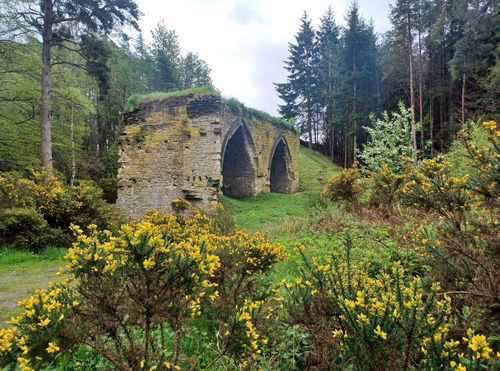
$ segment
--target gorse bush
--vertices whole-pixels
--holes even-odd
[[[83,344],[90,346],[93,352],[106,360],[109,368],[122,370],[153,369],[164,370],[174,368],[204,367],[200,360],[189,358],[185,352],[183,341],[190,330],[208,322],[213,331],[212,338],[220,341],[220,356],[237,355],[239,360],[251,363],[261,353],[267,342],[264,323],[273,315],[274,308],[269,301],[274,294],[260,278],[260,274],[268,272],[275,263],[285,258],[286,254],[283,246],[270,244],[257,235],[250,236],[241,232],[231,235],[214,234],[213,220],[199,213],[191,219],[183,219],[155,212],[132,224],[124,224],[116,234],[90,225],[88,235],[74,225],[77,240],[68,252],[66,272],[74,278],[61,284],[54,285],[47,291],[39,291],[30,299],[20,304],[25,308],[25,312],[10,321],[14,327],[4,332],[1,340],[3,365],[18,361],[24,370],[41,368],[53,361],[56,355]]]
[[[114,228],[121,223],[124,219],[113,206],[106,203],[102,198],[102,190],[91,185],[83,183],[73,186],[68,186],[57,178],[33,171],[30,177],[24,178],[16,173],[0,173],[0,243],[27,248],[36,251],[49,244],[62,246],[69,245],[72,239],[72,234],[69,227],[73,223],[79,225],[97,224],[101,228]]]
[[[437,159],[424,160],[417,166],[410,165],[404,177],[404,184],[400,191],[403,201],[410,205],[422,207],[427,210],[432,210],[444,215],[452,216],[458,220],[462,220],[465,209],[470,207],[471,197],[465,189],[468,177],[454,177],[450,162]]]
[[[48,245],[53,237],[47,234],[48,224],[43,217],[43,215],[33,208],[10,208],[0,211],[0,243],[36,251],[41,247]]]
[[[387,206],[392,204],[392,202],[399,198],[398,192],[403,182],[403,176],[396,173],[389,167],[385,164],[382,164],[378,171],[369,172],[370,188],[370,196],[369,200],[372,205],[377,206],[383,205]]]
[[[352,167],[353,168],[344,169],[338,174],[331,177],[322,191],[321,196],[322,198],[327,199],[333,202],[342,200],[355,201],[362,192],[363,188],[358,182],[360,174],[356,166]]]
[[[487,144],[482,146],[478,145],[471,139],[471,135],[464,131],[460,133],[460,138],[464,143],[466,148],[469,161],[468,165],[472,167],[475,171],[471,175],[469,180],[466,185],[468,189],[479,195],[487,202],[498,205],[500,197],[500,129],[495,121],[488,121],[483,123],[483,127],[487,130]]]
[[[312,335],[312,352],[323,354],[321,363],[309,365],[331,369],[355,368],[360,370],[449,369],[456,366],[461,367],[475,361],[477,368],[498,365],[498,361],[493,358],[493,351],[485,336],[478,335],[473,339],[473,330],[469,330],[470,337],[462,344],[451,337],[450,330],[451,298],[441,294],[439,284],[434,284],[429,287],[421,277],[409,275],[400,262],[395,262],[389,270],[372,275],[367,270],[356,265],[350,258],[351,242],[347,239],[346,256],[334,252],[328,261],[321,262],[316,258],[309,259],[303,252],[303,248],[298,248],[304,261],[303,278],[284,285],[292,299],[287,303],[291,316],[298,322],[303,324]],[[468,359],[462,352],[468,345],[471,351]]]

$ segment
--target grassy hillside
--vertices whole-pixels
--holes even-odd
[[[298,193],[292,194],[262,193],[256,196],[238,200],[222,196],[221,200],[224,205],[232,214],[239,228],[252,232],[260,230],[264,227],[269,229],[274,224],[281,224],[286,223],[287,219],[301,217],[307,214],[308,205],[315,199],[325,181],[338,170],[330,161],[327,157],[309,149],[301,147],[300,154],[300,184],[303,191]]]

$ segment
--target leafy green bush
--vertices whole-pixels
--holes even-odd
[[[36,210],[31,208],[12,208],[0,210],[0,245],[10,245],[15,247],[28,249],[37,252],[43,247],[47,245],[47,240],[50,236],[47,235],[48,225],[44,219],[42,214]]]
[[[405,167],[405,158],[411,158],[413,150],[411,140],[411,134],[410,130],[411,126],[412,114],[411,109],[406,108],[402,102],[399,103],[399,112],[392,112],[390,115],[387,111],[383,111],[382,118],[378,119],[371,115],[371,119],[373,123],[373,127],[364,127],[371,139],[365,144],[359,154],[362,164],[372,171],[378,171],[384,164],[396,173],[400,173],[404,171]]]

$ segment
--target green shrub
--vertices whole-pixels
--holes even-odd
[[[344,169],[338,174],[333,176],[328,180],[326,185],[323,189],[321,195],[322,198],[327,199],[333,202],[342,200],[355,201],[362,192],[363,190],[362,186],[358,183],[359,175],[359,170],[355,167]]]
[[[370,117],[374,127],[364,127],[370,136],[369,140],[363,147],[359,154],[362,164],[372,171],[378,171],[384,164],[396,173],[400,173],[404,171],[405,167],[405,158],[411,158],[413,150],[411,140],[411,134],[410,130],[411,126],[412,114],[411,109],[406,108],[401,101],[398,106],[400,112],[393,112],[389,115],[387,111],[383,111],[382,118],[378,119],[373,115]]]
[[[12,208],[0,210],[0,245],[10,245],[17,248],[24,248],[36,252],[40,251],[47,244],[49,236],[47,232],[49,228],[47,223],[42,216],[37,210],[30,208]]]
[[[48,228],[39,228],[38,232],[40,233],[37,244],[44,242],[60,246],[68,246],[72,239],[72,234],[70,230],[70,224],[76,224],[85,227],[90,224],[95,224],[102,228],[115,229],[126,219],[113,206],[105,202],[102,197],[102,191],[90,182],[82,182],[74,186],[67,185],[58,178],[33,171],[30,177],[24,179],[19,173],[0,173],[0,208],[5,210],[21,208],[31,209],[42,217]],[[0,233],[0,240],[19,240],[11,233],[9,228],[4,228]],[[26,231],[31,229],[30,224],[25,224]],[[22,224],[17,224],[15,228],[22,228]]]

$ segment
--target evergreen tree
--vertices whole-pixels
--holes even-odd
[[[295,118],[299,124],[303,132],[307,133],[309,141],[309,147],[311,148],[314,141],[313,132],[316,121],[315,118],[317,113],[319,100],[318,93],[319,80],[318,75],[318,50],[314,31],[306,12],[303,13],[300,29],[295,38],[295,44],[289,44],[290,57],[285,62],[285,68],[289,73],[286,83],[276,84],[278,94],[285,104],[279,106],[279,111],[282,116],[287,119]]]
[[[179,72],[180,88],[185,89],[206,86],[213,86],[212,81],[210,77],[210,69],[205,61],[199,58],[197,54],[189,52],[185,56],[181,58]]]
[[[178,37],[174,30],[168,30],[163,22],[160,22],[152,33],[153,40],[152,49],[154,63],[152,87],[154,91],[171,91],[178,90],[180,87],[179,73],[181,61],[180,48]]]
[[[411,134],[413,149],[413,157],[416,161],[417,147],[416,127],[415,118],[415,96],[414,89],[415,85],[414,50],[414,41],[416,25],[416,21],[418,12],[418,4],[419,0],[396,0],[395,5],[391,6],[391,12],[390,16],[394,29],[394,36],[404,50],[407,57],[408,66],[409,103],[412,114]]]
[[[346,21],[347,25],[342,34],[342,47],[339,65],[341,77],[339,91],[335,98],[340,106],[336,120],[337,124],[344,126],[343,151],[344,157],[342,163],[346,168],[355,162],[355,153],[360,144],[366,140],[366,134],[361,127],[369,125],[369,113],[380,111],[380,89],[378,68],[376,39],[372,25],[368,25],[360,15],[357,4],[353,3],[348,11]]]
[[[321,105],[324,111],[325,144],[333,160],[334,156],[335,143],[339,134],[334,125],[335,105],[335,96],[337,93],[339,82],[339,73],[338,69],[340,49],[339,28],[335,23],[334,14],[330,6],[321,19],[321,23],[317,34],[317,38],[319,62],[319,83],[318,88],[320,92]]]

